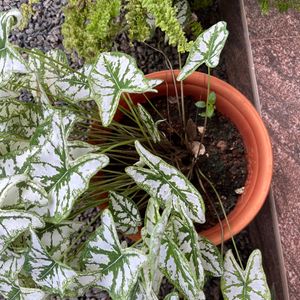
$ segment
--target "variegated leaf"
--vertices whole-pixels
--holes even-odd
[[[44,300],[48,297],[47,296],[42,290],[30,288],[26,288],[18,286],[15,282],[3,276],[0,276],[0,294],[2,294],[6,299],[11,300]]]
[[[159,142],[161,139],[159,131],[156,124],[149,113],[142,105],[138,103],[137,107],[138,107],[139,114],[142,120],[150,135],[152,139],[155,143]]]
[[[45,224],[39,217],[34,214],[26,212],[20,211],[10,211],[0,210],[0,254],[7,248],[8,244],[14,240],[18,236],[30,228],[34,229],[43,228]]]
[[[6,209],[15,209],[24,210],[35,213],[39,216],[43,217],[48,216],[49,212],[48,207],[49,200],[48,195],[44,189],[38,184],[30,180],[25,180],[15,185],[9,189],[6,195],[0,203],[0,207]]]
[[[84,66],[76,72],[72,72],[62,77],[58,78],[54,84],[55,90],[55,95],[60,96],[66,97],[75,102],[87,100],[91,100],[91,90],[89,85],[88,78],[90,75],[92,69],[91,65]]]
[[[60,260],[67,249],[70,245],[71,241],[71,236],[76,232],[82,227],[82,223],[65,221],[58,225],[51,224],[38,234],[41,242],[51,257],[55,260]]]
[[[174,233],[174,237],[179,248],[186,258],[190,265],[190,268],[194,274],[200,288],[203,288],[204,284],[204,271],[201,259],[201,255],[200,250],[198,243],[198,235],[194,227],[193,223],[186,214],[183,208],[181,208],[180,217],[176,216],[173,217],[172,222]]]
[[[198,235],[198,240],[199,246],[201,253],[201,258],[204,269],[208,274],[214,277],[221,277],[223,274],[223,260],[221,255],[217,247],[207,239],[205,237],[199,236]]]
[[[220,21],[199,35],[199,36],[193,44],[186,62],[180,73],[177,78],[178,81],[184,80],[187,77],[193,72],[201,65],[204,63],[210,68],[214,68],[218,65],[219,61],[220,54],[225,44],[226,40],[228,36],[228,32],[226,28],[226,22]]]
[[[0,75],[1,73],[0,82],[0,87],[6,84],[14,73],[26,73],[27,69],[26,64],[22,57],[13,46],[9,43],[8,39],[11,27],[19,22],[21,18],[21,14],[19,10],[15,9],[10,10],[5,12],[0,12]]]
[[[101,53],[90,74],[89,81],[92,91],[92,95],[98,106],[101,120],[104,127],[108,126],[111,122],[117,109],[122,92],[134,93],[155,92],[154,85],[160,84],[161,80],[148,80],[137,67],[135,60],[128,55],[116,52],[106,52]]]
[[[0,156],[3,156],[10,152],[25,150],[29,145],[29,140],[18,136],[13,134],[3,133],[2,135],[0,132]]]
[[[165,236],[162,241],[159,253],[159,267],[163,273],[168,279],[187,299],[192,300],[204,300],[205,296],[203,292],[200,288],[194,274],[193,273],[190,268],[190,264],[175,243],[166,236]]]
[[[178,21],[183,28],[188,24],[189,20],[191,17],[191,11],[189,3],[187,0],[177,0],[176,2],[175,0],[175,5],[174,5],[177,11],[177,15],[176,17]]]
[[[109,206],[115,222],[116,228],[123,233],[130,234],[134,234],[138,232],[138,228],[142,223],[141,217],[137,206],[134,201],[120,194],[110,191],[109,196],[110,201]]]
[[[72,160],[75,160],[80,157],[86,154],[96,152],[100,150],[100,147],[95,145],[90,144],[83,141],[69,141],[68,144],[68,148],[69,154]]]
[[[271,300],[271,296],[270,291],[268,287],[265,274],[263,269],[261,252],[258,250],[254,250],[251,254],[248,260],[247,265],[245,270],[242,270],[235,259],[231,250],[228,250],[225,256],[224,265],[224,273],[221,279],[221,288],[224,300],[238,299],[245,300]]]
[[[25,262],[25,255],[23,254],[14,253],[14,252],[8,249],[7,249],[1,254],[0,259],[0,276],[14,280],[23,267]]]
[[[28,252],[26,259],[26,269],[31,276],[35,283],[44,290],[50,293],[58,294],[63,297],[64,293],[68,286],[74,279],[77,275],[77,273],[69,267],[64,265],[61,263],[54,260],[47,252],[40,241],[35,232],[31,230],[31,246]]]
[[[150,198],[147,205],[144,222],[144,227],[142,230],[142,236],[145,243],[149,246],[150,238],[153,232],[155,226],[159,221],[161,217],[159,211],[159,205],[156,199],[152,198]]]
[[[43,128],[40,127],[32,139],[32,143],[42,146],[35,156],[33,157],[30,165],[29,174],[44,187],[50,198],[50,202],[49,209],[50,217],[49,221],[57,223],[66,218],[72,209],[74,202],[88,187],[89,181],[91,177],[108,164],[109,160],[108,157],[102,154],[88,154],[81,157],[74,161],[71,161],[69,156],[66,139],[67,131],[66,126],[63,122],[64,118],[60,112],[56,112],[43,124]],[[46,136],[44,135],[50,132],[50,135]]]
[[[163,299],[166,300],[179,300],[179,296],[177,292],[173,292],[169,294]]]
[[[9,99],[13,99],[19,97],[21,89],[25,87],[26,83],[26,76],[18,74],[12,74],[9,79],[10,80],[3,85],[0,85],[0,101]]]
[[[189,217],[194,221],[200,223],[205,223],[205,206],[202,197],[198,191],[187,179],[183,174],[174,167],[168,164],[160,158],[152,154],[141,145],[139,141],[135,141],[135,145],[136,149],[141,158],[150,169],[148,169],[134,166],[125,168],[126,173],[134,179],[137,184],[142,188],[151,196],[159,200],[161,205],[164,205],[169,200],[174,203],[179,202],[183,205]]]
[[[27,177],[26,176],[22,174],[23,175],[18,175],[6,177],[0,179],[0,207],[8,192],[12,187],[20,182],[24,181]]]
[[[158,300],[158,299],[155,293],[151,290],[148,292],[144,284],[141,279],[139,279],[134,287],[127,300]]]
[[[25,173],[26,170],[29,165],[29,159],[35,154],[38,149],[37,147],[33,147],[28,149],[8,153],[0,158],[0,178],[2,178],[21,174]]]
[[[122,249],[119,241],[112,216],[109,210],[107,208],[102,215],[102,225],[97,229],[95,233],[88,241],[82,255],[82,264],[90,271],[97,271],[101,275],[99,281],[94,286],[107,290],[112,298],[115,300],[120,299],[126,299],[126,298],[134,286],[138,277],[139,271],[146,259],[145,255],[135,249],[128,248]]]

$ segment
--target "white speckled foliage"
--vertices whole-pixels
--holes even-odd
[[[91,237],[87,242],[82,254],[82,265],[89,271],[99,272],[99,279],[95,285],[95,286],[108,291],[110,295],[114,300],[120,299],[126,299],[136,282],[138,277],[139,271],[146,260],[146,256],[141,252],[132,248],[123,249],[120,245],[112,215],[107,208],[102,215],[102,224]]]
[[[173,292],[169,294],[163,299],[166,300],[179,300],[180,299],[178,293],[174,292]]]
[[[136,149],[141,159],[150,169],[148,169],[136,166],[127,167],[125,170],[127,174],[133,178],[137,184],[142,188],[152,197],[157,198],[162,206],[168,201],[172,201],[174,203],[181,202],[189,217],[194,221],[200,223],[205,223],[205,206],[202,197],[198,191],[184,175],[174,167],[168,164],[159,157],[154,155],[144,148],[138,140],[135,144]]]
[[[27,69],[26,64],[19,52],[14,48],[14,46],[9,43],[8,39],[10,30],[12,26],[17,24],[21,20],[21,15],[20,11],[16,9],[13,9],[6,12],[0,12],[0,86],[5,85],[10,79],[14,73],[26,73]]]
[[[271,294],[267,284],[266,277],[263,269],[261,252],[258,250],[254,250],[251,254],[248,260],[247,265],[245,270],[242,270],[235,259],[231,250],[228,250],[225,256],[224,267],[224,273],[221,279],[221,288],[223,296],[225,300],[230,300],[234,299],[238,300],[271,300]]]
[[[1,254],[0,259],[0,276],[14,280],[22,269],[24,265],[25,261],[25,253],[16,253],[8,249],[7,249]]]
[[[107,126],[110,124],[117,109],[122,92],[133,93],[142,93],[151,91],[155,93],[154,86],[161,84],[161,80],[153,80],[147,79],[137,67],[135,60],[128,55],[117,52],[106,52],[101,53],[96,63],[93,67],[89,77],[89,81],[92,91],[92,95],[98,105],[100,116],[103,126]]]
[[[209,67],[212,68],[216,67],[218,65],[221,52],[225,44],[226,40],[228,36],[228,32],[226,28],[226,22],[220,21],[205,31],[201,34],[199,36],[193,44],[185,64],[177,78],[178,82],[179,81],[183,80],[195,71],[198,67],[204,63]]]
[[[92,145],[86,142],[82,141],[69,141],[67,145],[68,147],[69,155],[72,160],[75,160],[82,156],[86,155],[87,154],[96,152],[100,150],[100,147],[95,145]]]
[[[138,232],[138,227],[142,225],[141,217],[137,206],[134,201],[129,198],[111,191],[109,195],[110,202],[109,203],[110,210],[113,216],[117,230],[123,233],[130,234],[134,234]]]

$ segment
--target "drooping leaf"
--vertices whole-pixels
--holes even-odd
[[[89,82],[92,90],[92,95],[98,106],[102,125],[106,127],[110,124],[117,109],[122,92],[133,93],[142,93],[151,91],[154,92],[153,87],[161,83],[161,80],[150,80],[144,77],[143,73],[138,69],[135,60],[128,55],[116,52],[106,52],[101,53],[90,74]]]
[[[10,242],[11,242],[18,236],[30,228],[36,229],[39,228],[43,228],[45,224],[39,217],[31,213],[26,212],[22,211],[10,211],[0,210],[0,254],[4,252]]]
[[[82,264],[90,271],[96,271],[100,273],[100,278],[95,286],[107,290],[113,299],[126,299],[126,298],[136,283],[138,277],[139,271],[146,259],[145,255],[135,249],[128,248],[124,249],[120,245],[112,216],[109,210],[107,208],[102,215],[102,225],[97,229],[95,233],[88,241],[82,255]]]
[[[218,66],[220,54],[225,44],[226,40],[228,36],[228,32],[226,28],[226,22],[220,21],[199,35],[199,36],[193,44],[186,62],[180,73],[177,78],[178,81],[182,81],[197,69],[201,64],[205,63],[207,67],[212,68]]]
[[[138,103],[137,107],[138,107],[139,114],[142,120],[150,135],[152,139],[155,143],[159,142],[161,139],[159,131],[156,124],[149,113],[142,105]]]
[[[155,226],[159,221],[161,217],[159,211],[159,205],[156,199],[152,198],[149,198],[147,206],[144,221],[144,227],[142,230],[142,236],[145,243],[149,246],[150,240],[150,238],[153,232]]]
[[[138,232],[138,228],[142,223],[140,214],[137,206],[134,201],[120,194],[115,193],[112,190],[109,194],[110,201],[109,206],[115,222],[116,228],[123,233],[130,234],[134,234]]]
[[[49,293],[58,294],[63,297],[64,293],[68,286],[74,279],[77,275],[77,273],[69,267],[64,265],[61,263],[54,260],[47,252],[41,243],[35,232],[31,230],[31,246],[28,252],[26,259],[26,269],[36,284],[45,291],[48,291]]]
[[[260,250],[254,250],[251,254],[248,260],[247,265],[245,270],[242,270],[235,259],[231,250],[228,250],[225,256],[224,265],[224,273],[221,279],[221,288],[223,296],[225,300],[237,299],[246,300],[251,300],[255,299],[260,300],[271,300],[271,296],[270,291],[268,287],[265,274],[262,265],[262,258]]]
[[[164,205],[169,200],[175,203],[177,202],[181,202],[190,218],[194,221],[200,223],[205,223],[205,206],[202,197],[195,187],[190,183],[182,173],[172,166],[168,164],[160,158],[152,154],[141,145],[139,141],[135,141],[135,145],[136,149],[141,158],[150,169],[133,166],[125,168],[126,173],[134,179],[137,184],[142,188],[151,196],[159,200],[161,205]]]
[[[74,221],[70,222],[68,220],[57,225],[52,224],[47,227],[41,232],[38,234],[41,242],[45,249],[54,260],[60,260],[67,249],[70,245],[71,241],[71,236],[81,228],[82,224]]]
[[[166,300],[179,300],[179,296],[177,292],[173,292],[169,294],[163,299]]]
[[[100,150],[100,147],[95,145],[90,144],[83,141],[69,141],[68,144],[68,148],[69,154],[72,160],[75,160],[80,157],[86,154],[96,152]]]
[[[160,249],[159,254],[159,267],[163,273],[168,279],[187,299],[192,300],[196,299],[199,300],[205,299],[205,296],[203,292],[200,288],[193,272],[191,271],[189,262],[187,260],[184,255],[173,241],[166,236],[164,236]]]
[[[63,122],[64,118],[60,112],[56,112],[43,124],[43,128],[40,127],[32,139],[32,143],[42,146],[35,156],[33,157],[30,165],[29,174],[44,187],[50,198],[49,210],[51,221],[57,223],[66,218],[72,209],[74,202],[88,187],[89,181],[91,177],[108,164],[109,158],[102,154],[87,154],[73,161],[70,159],[67,146],[66,137],[68,133],[66,126]]]
[[[8,249],[7,249],[1,254],[0,259],[0,276],[14,280],[23,267],[25,262],[25,255],[23,254],[14,253],[14,252]]]
[[[23,74],[27,72],[26,64],[22,57],[13,46],[9,43],[8,39],[11,27],[19,22],[21,18],[21,14],[19,10],[15,9],[10,10],[5,12],[0,12],[0,77],[0,87],[6,84],[14,73],[19,73]]]
[[[9,279],[4,276],[0,276],[0,294],[2,294],[6,299],[11,300],[44,300],[48,297],[47,296],[42,290],[30,288],[21,287],[16,284],[16,283]]]
[[[201,253],[201,258],[204,269],[208,274],[214,277],[221,277],[223,274],[223,260],[221,255],[217,247],[207,239],[205,237],[199,236],[198,235],[198,240],[199,246]]]
[[[177,15],[176,17],[178,21],[183,28],[188,24],[189,20],[191,17],[191,11],[189,3],[187,0],[177,0],[176,2],[175,0],[175,5],[174,5],[177,11]]]
[[[176,216],[173,217],[172,224],[174,232],[174,237],[179,248],[186,258],[190,265],[190,269],[194,274],[200,288],[203,288],[204,284],[204,271],[201,259],[201,255],[200,250],[198,243],[198,235],[194,227],[193,223],[190,219],[186,214],[183,208],[180,208],[181,214],[180,212],[180,217]]]
[[[26,180],[27,177],[26,176],[22,174],[23,175],[18,175],[6,177],[0,179],[0,207],[2,207],[2,205],[1,205],[6,196],[8,192],[12,187],[18,183],[23,181]]]

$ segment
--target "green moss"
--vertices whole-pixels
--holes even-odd
[[[29,0],[28,3],[22,3],[20,7],[20,8],[22,15],[22,19],[20,23],[19,28],[20,30],[24,30],[28,25],[29,21],[31,17],[35,12],[33,8],[33,4],[35,4],[39,2],[41,0]]]
[[[185,34],[181,26],[176,17],[177,13],[176,9],[172,5],[172,0],[162,0],[158,1],[154,0],[141,0],[142,5],[147,11],[153,15],[155,19],[155,23],[157,27],[161,28],[161,30],[165,32],[168,37],[169,44],[175,46],[177,45],[178,52],[184,52],[189,51],[191,46],[192,42],[188,42],[185,36]]]
[[[113,0],[109,1],[105,0],[69,0],[69,3],[65,9],[65,21],[62,27],[62,33],[64,37],[64,46],[68,52],[72,52],[75,50],[81,57],[85,58],[87,62],[93,62],[100,52],[109,50],[111,48],[113,39],[120,29],[121,25],[114,22],[116,17],[119,15],[121,6],[121,0]]]

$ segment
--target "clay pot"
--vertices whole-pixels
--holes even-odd
[[[225,220],[222,221],[223,231],[223,240],[225,241],[241,231],[252,221],[263,205],[268,193],[271,181],[272,173],[272,149],[268,133],[259,115],[249,100],[233,87],[218,78],[211,76],[210,82],[211,90],[215,92],[217,96],[216,109],[231,120],[239,131],[243,139],[247,155],[248,173],[246,181],[244,193],[238,199],[236,206],[227,216],[230,226],[229,230]],[[191,96],[195,99],[205,99],[206,95],[208,76],[199,72],[195,72],[183,82],[184,92],[184,96]],[[172,72],[168,70],[149,74],[146,78],[159,79],[165,80],[160,86],[156,87],[160,95],[175,95],[174,82]],[[222,242],[221,226],[218,224],[211,228],[199,233],[207,238],[217,245]],[[146,101],[144,96],[135,94],[131,96],[135,103],[139,102],[142,103]],[[157,97],[158,93],[146,93],[149,99]],[[129,236],[135,240],[139,239],[140,235]],[[174,73],[175,77],[180,73],[176,70]],[[177,82],[178,91],[180,91],[180,83]],[[116,119],[119,119],[119,114]]]

